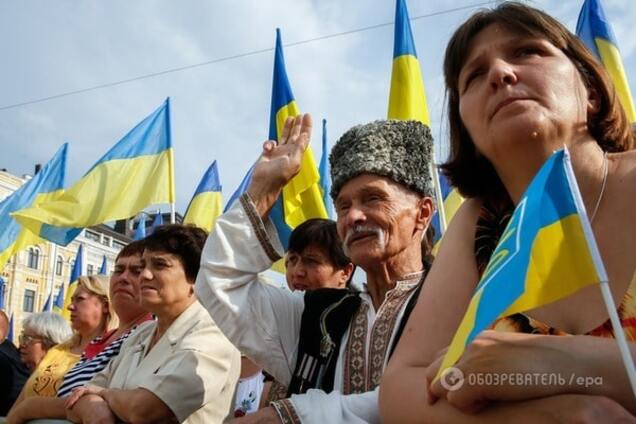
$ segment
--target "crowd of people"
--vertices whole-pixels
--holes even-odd
[[[546,13],[520,3],[506,2],[472,16],[456,30],[447,47],[444,68],[447,89],[451,153],[442,170],[465,200],[450,224],[433,259],[431,221],[436,208],[431,174],[433,142],[429,128],[417,121],[380,120],[350,128],[336,143],[330,155],[333,200],[338,220],[312,219],[294,229],[286,253],[268,215],[286,184],[298,173],[313,124],[309,114],[287,119],[279,142],[266,141],[246,193],[218,220],[209,235],[194,226],[166,225],[120,251],[110,280],[95,276],[81,277],[71,305],[71,324],[54,313],[33,314],[24,320],[19,351],[6,339],[7,317],[0,312],[0,413],[12,424],[45,417],[81,422],[166,422],[211,423],[233,420],[238,423],[493,422],[636,422],[636,402],[599,289],[593,284],[563,299],[523,313],[501,317],[470,344],[455,367],[465,375],[556,375],[594,378],[595,385],[546,384],[543,379],[498,380],[499,384],[466,384],[450,387],[434,377],[507,223],[534,175],[553,152],[567,146],[584,205],[609,277],[609,283],[633,359],[636,354],[636,236],[636,159],[634,135],[608,76],[575,35]],[[273,283],[264,273],[284,257],[288,288]],[[364,283],[351,282],[356,267],[364,272]]]

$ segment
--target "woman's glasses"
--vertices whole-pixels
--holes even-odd
[[[25,334],[21,334],[18,339],[21,346],[27,346],[35,342],[40,342],[44,340],[40,337],[27,335]]]

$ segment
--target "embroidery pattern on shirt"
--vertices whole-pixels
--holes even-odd
[[[392,335],[395,328],[398,315],[409,298],[409,294],[413,292],[419,283],[420,275],[415,279],[398,282],[395,288],[387,293],[386,298],[379,309],[371,331],[369,358],[369,371],[365,391],[370,391],[374,389],[378,386],[383,372],[385,359]]]
[[[363,393],[367,391],[365,387],[366,375],[366,345],[368,326],[368,311],[369,305],[363,302],[353,318],[347,343],[344,361],[344,375],[343,394]]]
[[[255,234],[261,246],[270,260],[274,262],[280,259],[280,257],[270,242],[266,231],[262,224],[262,222],[249,197],[247,193],[244,193],[239,199],[255,232]]]

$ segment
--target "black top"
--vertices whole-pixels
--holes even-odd
[[[0,345],[0,416],[6,416],[8,412],[17,398],[29,376],[30,373],[26,366],[21,362],[19,352],[13,343],[5,339]]]

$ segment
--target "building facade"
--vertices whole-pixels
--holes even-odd
[[[71,273],[79,246],[83,244],[84,256],[84,268],[81,274],[90,275],[99,273],[104,257],[106,258],[106,274],[110,276],[116,255],[132,239],[105,224],[84,229],[78,237],[68,245],[63,247],[46,241],[30,246],[13,256],[0,272],[1,276],[5,283],[2,288],[4,296],[4,309],[8,316],[14,318],[14,333],[15,339],[21,330],[21,323],[23,318],[34,312],[41,312],[49,296],[51,296],[51,306],[61,288],[66,294]],[[29,176],[18,177],[0,169],[0,201],[9,195],[28,180]]]

